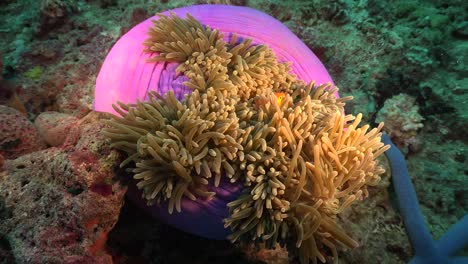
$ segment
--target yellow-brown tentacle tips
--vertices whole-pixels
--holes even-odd
[[[236,34],[226,43],[218,31],[203,25],[189,15],[184,19],[172,14],[168,16],[161,15],[150,30],[146,45],[146,51],[154,54],[151,60],[178,62],[177,72],[186,76],[189,80],[184,84],[193,91],[179,101],[171,91],[164,95],[151,92],[148,101],[127,105],[117,102],[114,108],[119,115],[108,121],[104,134],[112,140],[112,146],[126,153],[128,157],[121,165],[129,167],[149,204],[167,200],[169,211],[180,211],[182,198],[194,199],[210,197],[215,194],[206,190],[210,181],[217,187],[222,177],[245,183],[244,191],[236,200],[228,204],[230,215],[225,221],[225,226],[232,229],[231,241],[263,243],[270,248],[282,243],[304,263],[332,260],[337,263],[337,250],[343,246],[354,248],[358,244],[336,224],[337,215],[350,206],[368,195],[367,187],[378,183],[383,170],[375,159],[389,147],[380,142],[382,124],[378,128],[370,129],[369,125],[360,125],[362,116],[345,115],[343,106],[351,97],[337,98],[333,95],[338,89],[328,84],[305,84],[292,75],[289,63],[279,63],[272,49],[265,45],[253,45],[250,39],[238,40]]]

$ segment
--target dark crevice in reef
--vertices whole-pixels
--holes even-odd
[[[9,264],[16,263],[12,251],[11,253],[12,248],[10,243],[4,234],[0,233],[0,264]],[[5,220],[12,217],[12,213],[10,209],[6,207],[5,203],[2,198],[1,200],[0,198],[0,225],[5,222]]]
[[[139,209],[129,201],[126,202],[122,209],[118,222],[108,236],[107,246],[114,256],[124,255],[128,259],[129,263],[156,263],[160,264],[185,263],[224,263],[228,264],[247,263],[256,263],[246,259],[229,241],[222,241],[206,239],[183,232],[166,225],[156,220]],[[183,256],[181,256],[180,249],[184,250]]]

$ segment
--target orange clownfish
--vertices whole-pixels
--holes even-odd
[[[264,105],[270,100],[265,97],[260,97],[260,96],[255,98],[255,103],[257,107]],[[282,92],[277,92],[273,94],[275,95],[277,99],[277,103],[280,107],[283,101],[286,96],[286,94]]]
[[[277,102],[280,107],[281,105],[283,100],[286,96],[286,94],[282,92],[278,92],[274,93],[277,99]]]

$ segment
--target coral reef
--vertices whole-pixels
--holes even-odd
[[[467,79],[466,71],[468,48],[466,44],[468,19],[465,0],[430,1],[414,0],[386,1],[374,0],[352,1],[290,1],[267,0],[232,0],[228,1],[213,1],[253,7],[279,19],[300,37],[320,58],[330,72],[342,95],[352,95],[356,98],[347,104],[346,113],[363,112],[363,121],[372,122],[385,101],[403,92],[415,98],[425,125],[418,135],[423,144],[417,153],[410,152],[406,158],[428,228],[437,240],[442,234],[468,211],[466,161],[468,157],[466,132],[468,115],[466,95]],[[41,1],[31,0],[15,1],[0,1],[0,51],[0,60],[3,64],[0,81],[0,104],[6,105],[15,93],[15,102],[21,102],[30,121],[44,111],[60,111],[80,118],[91,109],[96,74],[110,47],[142,17],[177,7],[208,2],[207,0],[120,1],[110,0],[75,1],[60,23],[48,25],[41,18]],[[198,240],[161,224],[133,211],[123,210],[121,217],[130,219],[119,227],[128,233],[108,238],[122,262],[131,259],[130,263],[142,262],[175,263],[187,262],[198,263],[219,262],[244,263],[249,262],[228,250],[233,246],[208,247],[209,240]],[[377,187],[369,187],[370,196],[381,197],[381,201],[366,199],[345,210],[336,221],[362,245],[351,251],[340,252],[340,263],[407,263],[413,255],[400,216],[391,206],[392,188],[389,197],[383,194],[386,188],[381,181]],[[13,251],[16,246],[9,237],[0,233],[0,262],[15,263]],[[25,78],[25,72],[37,66],[44,69],[38,80]],[[130,236],[142,221],[146,223],[136,237]],[[9,211],[0,209],[0,215],[8,215]],[[186,259],[187,248],[193,250]],[[0,198],[0,208],[5,208],[3,202]],[[123,240],[128,243],[116,247]],[[166,246],[168,240],[174,242]],[[45,30],[39,31],[43,24]]]
[[[383,135],[384,142],[391,145],[393,148],[385,153],[389,160],[392,170],[392,180],[395,187],[399,207],[410,239],[414,250],[414,256],[410,263],[425,263],[464,263],[468,262],[468,257],[455,257],[451,258],[456,252],[468,245],[468,229],[465,228],[468,224],[468,214],[463,216],[463,218],[449,229],[438,241],[434,241],[425,223],[414,188],[411,182],[403,155],[389,139],[388,135]]]
[[[369,195],[373,199],[367,199],[355,204],[347,210],[342,213],[340,219],[340,225],[349,228],[354,237],[359,242],[360,246],[356,249],[343,252],[340,256],[341,263],[387,263],[392,264],[403,263],[407,263],[412,255],[412,249],[400,216],[398,209],[393,207],[393,195],[391,187],[391,171],[386,159],[382,156],[381,161],[386,171],[378,185],[369,189]]]
[[[64,22],[65,19],[72,9],[76,1],[64,0],[42,0],[40,4],[40,21],[39,25],[37,29],[37,34],[41,35],[46,34],[50,30]]]
[[[0,155],[4,156],[7,159],[14,159],[22,155],[26,154],[45,148],[45,145],[36,128],[23,114],[17,110],[7,106],[0,105]]]
[[[112,263],[112,257],[106,253],[105,244],[107,235],[117,221],[126,189],[111,180],[114,176],[113,164],[119,160],[119,155],[110,149],[98,132],[102,124],[98,114],[93,113],[80,120],[80,124],[62,132],[68,134],[67,142],[60,148],[51,148],[24,155],[14,160],[7,160],[0,175],[0,235],[7,239],[17,263]],[[103,186],[110,190],[103,192]]]
[[[76,117],[70,115],[57,112],[43,112],[35,119],[34,123],[42,139],[50,146],[58,146],[64,143],[68,135],[67,132],[69,130],[74,126],[77,119]]]
[[[385,124],[383,130],[388,133],[397,146],[402,149],[407,153],[410,146],[414,150],[418,149],[420,144],[418,137],[418,131],[424,126],[422,122],[423,118],[419,113],[419,108],[414,98],[406,94],[399,94],[386,100],[383,107],[378,112],[376,118],[376,122],[384,122]]]
[[[424,138],[424,146],[432,146],[430,150],[426,147],[422,148],[420,152],[414,154],[407,161],[409,171],[415,186],[418,197],[426,220],[432,233],[436,239],[440,238],[445,232],[449,228],[465,215],[468,214],[468,206],[467,199],[466,184],[462,184],[466,181],[466,160],[468,160],[468,154],[463,142],[455,140],[448,142],[445,138],[438,135],[426,135]]]
[[[131,169],[149,205],[162,200],[169,200],[168,209],[171,214],[174,208],[181,212],[181,200],[183,196],[193,199],[215,195],[206,191],[207,180],[214,177],[214,185],[218,187],[222,174],[233,182],[241,180],[246,187],[240,197],[228,204],[230,215],[224,225],[234,230],[229,238],[234,242],[238,240],[264,242],[268,248],[276,247],[277,242],[286,243],[291,252],[299,255],[301,263],[325,261],[331,257],[337,262],[337,247],[342,244],[354,248],[358,244],[345,234],[333,219],[353,202],[368,196],[367,186],[376,184],[384,170],[373,160],[388,148],[379,142],[381,126],[370,131],[368,125],[358,128],[362,116],[343,115],[343,104],[351,98],[335,98],[335,89],[326,85],[305,84],[289,74],[289,64],[279,63],[271,49],[265,45],[251,45],[252,40],[246,39],[238,41],[235,33],[227,44],[216,29],[206,28],[191,16],[184,20],[173,14],[169,17],[161,15],[149,32],[149,37],[145,44],[150,52],[157,52],[151,61],[179,62],[176,72],[184,74],[189,80],[183,83],[193,91],[180,100],[170,91],[163,95],[154,92],[148,96],[150,101],[127,105],[120,103],[113,108],[120,116],[107,123],[112,127],[103,133],[114,141],[112,146],[125,152],[128,156],[121,166],[134,162]]]

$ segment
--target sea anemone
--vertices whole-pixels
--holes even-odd
[[[337,249],[342,245],[353,248],[359,245],[336,224],[337,215],[357,200],[368,196],[367,187],[378,183],[380,174],[384,172],[375,159],[389,148],[380,142],[382,124],[371,130],[368,124],[360,127],[361,115],[344,115],[343,105],[352,97],[337,98],[337,88],[330,84],[317,84],[299,79],[290,71],[294,64],[279,61],[274,50],[266,43],[254,43],[251,39],[232,34],[226,39],[220,31],[203,24],[188,13],[185,19],[173,13],[168,15],[162,14],[154,21],[144,45],[150,62],[164,62],[177,63],[176,74],[185,77],[183,85],[188,92],[180,97],[172,91],[162,94],[155,91],[149,93],[148,100],[134,103],[116,103],[113,107],[116,114],[108,123],[109,127],[102,132],[112,140],[112,146],[125,152],[129,156],[121,165],[129,168],[149,205],[168,200],[168,212],[184,210],[180,203],[184,196],[192,200],[203,199],[217,194],[207,188],[211,181],[217,187],[222,179],[244,184],[243,192],[233,201],[228,203],[229,215],[224,221],[225,227],[231,228],[230,241],[263,243],[270,248],[285,243],[290,252],[297,255],[302,263],[325,261],[331,256],[337,262]]]

